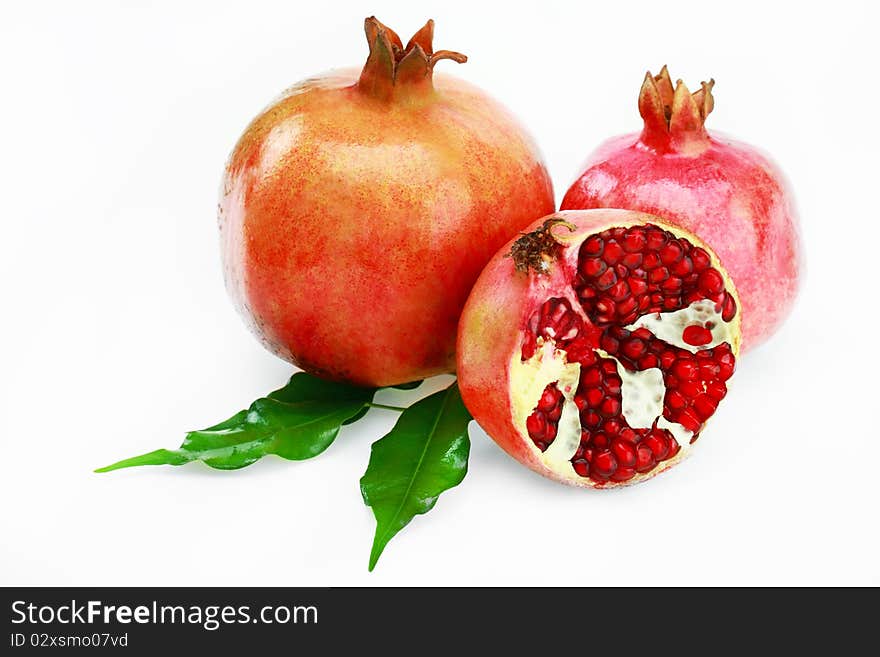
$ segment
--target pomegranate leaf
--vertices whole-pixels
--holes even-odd
[[[385,436],[373,444],[367,469],[360,483],[362,495],[366,504],[372,508],[377,524],[369,562],[369,571],[373,570],[387,543],[417,515],[426,513],[433,507],[441,493],[459,484],[466,475],[470,445],[467,428],[471,418],[462,401],[457,385],[453,383],[449,388],[426,397],[404,410],[392,430]]]
[[[181,465],[197,459],[216,469],[238,469],[251,464],[267,454],[275,454],[289,460],[303,460],[316,456],[325,450],[335,439],[342,425],[363,415],[377,390],[324,381],[305,373],[295,373],[285,386],[253,402],[249,408],[220,423],[203,430],[188,432],[180,448],[176,450],[161,449],[121,461],[95,471],[102,472],[143,465]]]

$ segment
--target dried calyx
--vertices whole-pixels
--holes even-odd
[[[701,82],[701,88],[692,94],[686,85],[680,80],[673,86],[667,67],[665,65],[656,77],[647,71],[639,96],[639,110],[644,122],[644,129],[641,138],[642,143],[661,152],[673,151],[685,153],[699,151],[707,145],[708,137],[704,125],[705,120],[714,108],[714,99],[712,93],[715,81]]]
[[[365,19],[365,30],[370,50],[369,55],[358,82],[358,89],[363,93],[380,100],[414,100],[433,91],[432,75],[434,66],[439,60],[448,59],[461,63],[467,62],[467,57],[460,53],[446,50],[434,51],[432,42],[434,23],[431,19],[403,46],[401,39],[396,33],[373,17]]]

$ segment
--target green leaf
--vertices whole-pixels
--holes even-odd
[[[369,464],[360,484],[365,503],[372,508],[377,524],[369,562],[369,571],[373,570],[387,543],[418,514],[424,514],[433,507],[441,493],[459,484],[466,475],[470,444],[467,429],[471,417],[463,403],[457,386],[454,382],[448,389],[433,394],[412,405],[403,412],[391,432],[373,444]]]
[[[106,472],[123,468],[146,465],[181,465],[197,459],[216,469],[237,469],[251,464],[267,454],[275,454],[289,460],[303,460],[316,456],[325,450],[335,439],[341,426],[361,416],[371,402],[376,390],[325,381],[305,373],[293,374],[287,385],[254,402],[249,408],[220,423],[203,430],[189,432],[178,450],[160,449],[101,468],[95,472]]]

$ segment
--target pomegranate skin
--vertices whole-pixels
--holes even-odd
[[[653,470],[627,483],[598,485],[587,478],[573,477],[547,466],[515,423],[515,363],[521,359],[522,338],[537,301],[558,295],[559,290],[570,284],[564,266],[553,266],[543,275],[537,276],[517,271],[514,259],[509,256],[515,237],[489,261],[474,286],[462,313],[457,341],[457,377],[463,401],[471,414],[487,434],[509,455],[538,474],[565,484],[589,488],[607,488],[635,483],[652,478],[679,463],[686,455],[683,451],[676,457],[660,464]],[[677,230],[658,217],[635,211],[612,209],[595,209],[584,211],[560,211],[551,215],[572,225],[576,229],[570,233],[564,226],[555,230],[553,234],[567,242],[576,243],[611,226],[627,226],[649,224]],[[741,348],[741,326],[738,312],[732,347],[737,356]],[[540,228],[549,217],[544,217],[523,229],[524,234]],[[577,249],[562,257],[569,260],[568,269],[576,269]],[[725,285],[736,295],[732,281],[722,269]],[[687,237],[697,246],[706,245],[694,235]],[[712,265],[719,265],[716,255],[712,254]]]
[[[717,253],[736,284],[743,304],[743,349],[748,350],[770,337],[790,314],[798,289],[802,260],[798,223],[792,198],[782,174],[773,163],[753,147],[705,130],[703,123],[712,105],[711,84],[703,84],[709,107],[704,111],[677,99],[689,93],[681,82],[673,93],[666,68],[656,78],[646,77],[645,86],[652,80],[666,100],[676,97],[675,103],[666,102],[666,112],[679,112],[684,118],[673,116],[669,124],[652,117],[644,86],[639,109],[646,118],[644,132],[615,137],[602,144],[586,161],[580,174],[564,196],[560,209],[625,208],[657,215],[700,236]]]
[[[487,261],[518,229],[555,208],[550,178],[533,141],[505,109],[474,86],[449,76],[430,76],[433,61],[408,83],[402,67],[392,80],[376,69],[375,50],[385,42],[398,58],[411,51],[414,41],[430,54],[430,22],[403,51],[396,35],[373,19],[366,22],[372,53],[363,71],[341,71],[309,79],[288,90],[251,123],[232,152],[225,173],[219,209],[222,248],[227,288],[245,319],[269,351],[321,377],[369,386],[395,385],[454,370],[457,321],[469,290]]]

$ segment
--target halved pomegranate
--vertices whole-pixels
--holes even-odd
[[[479,277],[462,314],[458,338],[458,378],[463,400],[476,420],[502,448],[533,470],[566,483],[596,488],[639,482],[667,469],[684,458],[725,395],[740,347],[740,305],[734,286],[714,253],[695,236],[656,217],[630,210],[563,211],[538,221],[496,255]]]

